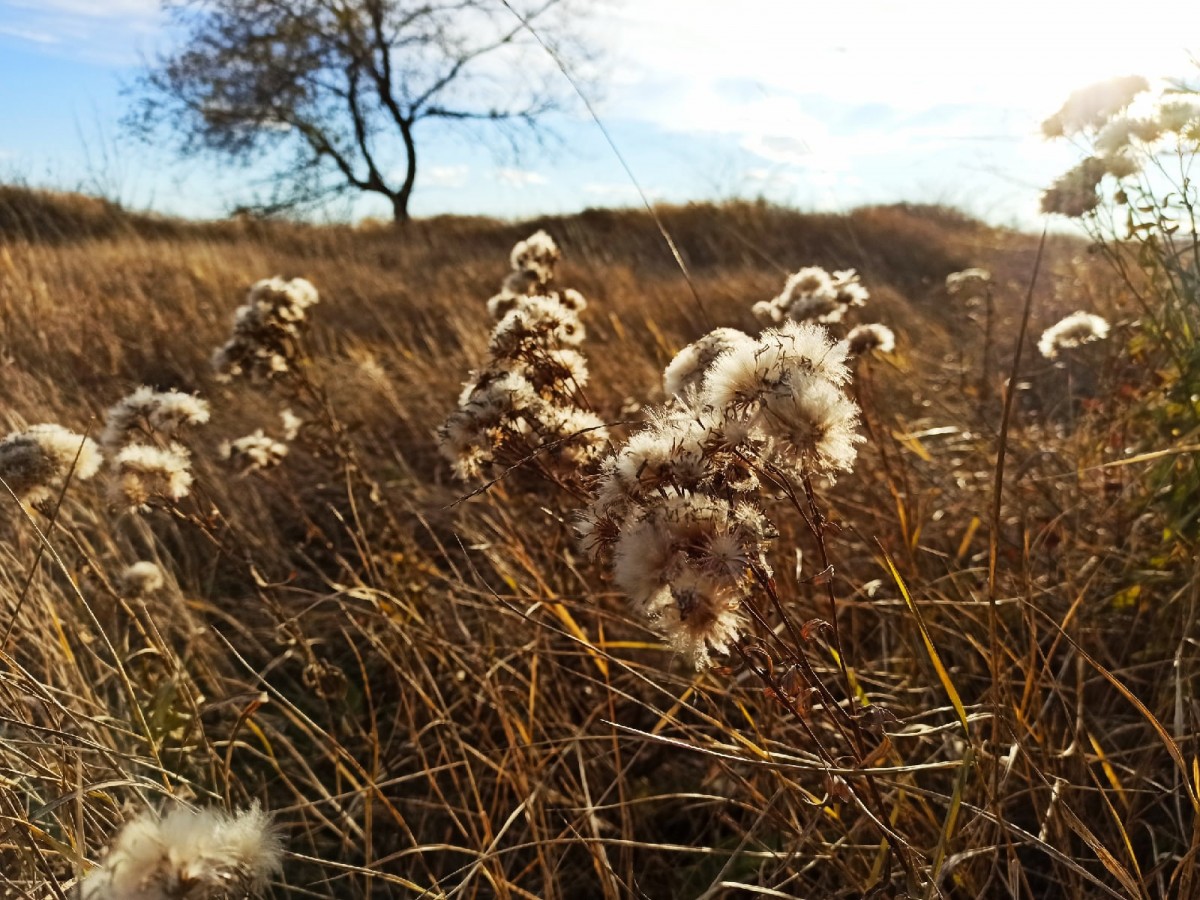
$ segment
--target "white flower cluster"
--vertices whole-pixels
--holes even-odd
[[[162,818],[146,814],[124,826],[109,851],[102,866],[93,869],[79,885],[80,900],[229,900],[261,894],[271,876],[281,869],[281,844],[266,815],[257,804],[234,815],[214,810],[197,811],[179,806]]]
[[[846,336],[849,357],[859,357],[874,352],[889,354],[895,351],[895,336],[892,330],[884,325],[876,323],[859,325],[851,329]]]
[[[789,277],[782,292],[771,300],[758,302],[751,309],[763,324],[777,325],[787,321],[801,322],[812,321],[828,324],[840,323],[848,309],[863,306],[870,295],[853,269],[829,272],[817,265],[800,269]]]
[[[193,481],[190,452],[178,439],[185,428],[206,423],[211,415],[207,401],[176,391],[160,392],[141,386],[108,410],[102,440],[113,473],[109,488],[110,497],[114,505],[136,511],[147,511],[155,502],[174,503],[189,495]]]
[[[502,284],[501,291],[487,302],[489,312],[497,321],[517,305],[521,298],[546,295],[554,278],[556,266],[561,257],[561,252],[551,237],[542,229],[514,246],[510,256],[511,271]]]
[[[985,298],[991,284],[991,274],[988,270],[981,268],[970,268],[947,275],[945,283],[947,292],[950,296],[967,301]]]
[[[1145,79],[1131,76],[1091,86],[1073,93],[1061,110],[1043,123],[1043,131],[1050,138],[1071,137],[1082,133],[1090,138],[1094,153],[1063,175],[1042,196],[1042,211],[1078,218],[1090,212],[1100,203],[1098,189],[1105,175],[1119,180],[1133,177],[1158,151],[1155,146],[1172,135],[1182,140],[1200,141],[1200,106],[1171,98],[1169,91],[1138,103],[1150,111],[1144,115],[1123,114],[1136,96],[1150,89]]]
[[[240,375],[258,379],[277,379],[292,373],[300,348],[300,339],[308,325],[308,310],[319,302],[318,291],[309,281],[299,278],[290,280],[275,277],[258,281],[252,286],[245,302],[235,313],[233,335],[211,358],[217,376],[227,380]]]
[[[256,471],[272,468],[280,464],[290,451],[288,445],[266,435],[262,429],[257,429],[254,433],[229,441],[222,442],[219,449],[221,457],[226,460],[243,475]]]
[[[1072,93],[1064,105],[1053,115],[1043,122],[1043,133],[1048,137],[1069,137],[1084,131],[1101,127],[1113,117],[1129,106],[1137,95],[1150,89],[1147,80],[1139,76],[1124,76],[1084,87]]]
[[[1044,331],[1038,343],[1038,349],[1042,356],[1048,359],[1056,359],[1060,351],[1076,348],[1088,343],[1101,340],[1107,337],[1110,327],[1108,322],[1101,316],[1083,311],[1076,311]]]
[[[751,593],[756,578],[769,575],[765,549],[777,532],[762,511],[760,477],[833,476],[851,469],[857,455],[859,407],[842,390],[850,378],[846,342],[836,343],[816,324],[789,322],[754,339],[725,328],[682,350],[666,371],[671,384],[679,387],[671,404],[651,414],[650,423],[603,463],[594,500],[578,521],[582,547],[596,560],[611,562],[615,581],[631,599],[634,608],[700,669],[709,663],[711,654],[727,652],[742,630],[742,603]]]
[[[88,480],[100,470],[103,456],[95,442],[56,424],[41,424],[10,434],[0,442],[0,477],[22,503],[33,506],[53,499],[69,474],[77,480]]]
[[[481,477],[493,464],[513,465],[537,453],[543,464],[576,469],[597,459],[609,439],[601,419],[578,404],[577,398],[589,375],[585,357],[576,348],[586,336],[579,314],[587,303],[576,290],[530,295],[504,292],[488,301],[489,311],[498,319],[489,341],[490,362],[464,386],[456,410],[438,432],[440,449],[458,477],[467,480]],[[553,264],[559,257],[558,249],[544,232],[539,232],[513,249],[514,272],[536,272],[543,289],[552,275]]]
[[[120,580],[120,587],[126,597],[133,599],[142,599],[150,596],[161,590],[166,585],[166,578],[162,570],[156,563],[149,561],[139,561],[127,567],[122,574]]]

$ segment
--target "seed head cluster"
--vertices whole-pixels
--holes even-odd
[[[1074,349],[1086,344],[1106,338],[1110,328],[1109,323],[1101,316],[1083,311],[1076,311],[1044,331],[1038,343],[1038,349],[1042,356],[1051,360],[1056,359],[1061,351]]]
[[[318,291],[308,280],[297,278],[289,281],[278,277],[258,281],[252,286],[245,302],[235,313],[232,337],[213,354],[212,363],[219,378],[228,379],[243,376],[258,380],[271,380],[284,378],[293,373],[300,351],[300,341],[309,324],[308,310],[319,302]]]
[[[988,270],[981,268],[969,268],[947,275],[945,284],[947,292],[950,296],[966,301],[970,301],[985,298],[991,286],[991,274]]]
[[[816,265],[800,269],[789,277],[781,293],[772,299],[754,304],[752,311],[761,322],[768,325],[777,325],[787,321],[801,322],[812,321],[828,324],[840,323],[849,309],[863,306],[870,295],[853,269],[830,272]]]
[[[852,357],[860,357],[875,352],[887,354],[893,353],[895,349],[895,336],[892,330],[885,325],[874,323],[855,326],[849,331],[846,337],[846,341],[848,348],[848,355]]]
[[[857,453],[859,409],[843,390],[850,378],[846,342],[834,342],[822,326],[791,321],[754,339],[725,328],[684,349],[667,369],[670,384],[684,386],[666,406],[651,413],[649,424],[602,464],[593,503],[580,515],[581,546],[596,560],[610,564],[616,584],[630,597],[634,610],[700,669],[707,665],[713,653],[727,653],[744,628],[743,605],[757,580],[770,574],[765,552],[777,532],[762,509],[762,485],[796,477],[833,476],[852,469]],[[715,346],[723,347],[696,377],[697,362]]]
[[[109,498],[115,506],[133,511],[147,511],[157,503],[171,505],[189,495],[193,481],[190,452],[181,440],[185,429],[207,423],[210,417],[208,402],[194,396],[175,391],[160,392],[145,386],[140,386],[108,410],[102,440],[110,465]]]
[[[1146,108],[1144,114],[1133,115],[1128,109],[1137,97],[1149,89],[1148,83],[1140,77],[1132,76],[1090,86],[1072,94],[1063,108],[1043,124],[1043,132],[1050,138],[1084,136],[1092,144],[1092,154],[1061,176],[1043,193],[1041,210],[1074,218],[1086,216],[1100,204],[1099,188],[1106,175],[1120,181],[1137,175],[1146,167],[1146,163],[1164,149],[1166,139],[1174,135],[1180,140],[1200,140],[1200,106],[1176,99],[1169,90],[1138,104]],[[1117,196],[1126,197],[1123,187]]]
[[[149,561],[139,561],[127,567],[121,575],[120,580],[120,586],[125,596],[132,599],[142,599],[150,596],[161,590],[166,585],[166,578],[160,567],[156,563]]]
[[[536,456],[547,467],[574,470],[593,462],[607,445],[608,435],[601,419],[580,404],[580,392],[589,377],[586,359],[578,349],[586,334],[579,315],[587,303],[577,291],[548,291],[560,252],[548,235],[541,231],[514,247],[512,258],[514,272],[533,273],[544,293],[520,294],[506,290],[488,302],[489,312],[498,319],[489,338],[489,363],[470,378],[460,395],[457,409],[438,431],[439,445],[457,477],[467,480],[480,478],[496,464],[509,466]]]
[[[288,445],[269,436],[260,428],[253,433],[230,441],[223,442],[220,446],[220,455],[224,459],[242,475],[261,470],[272,468],[280,464],[287,455],[289,450]]]
[[[54,499],[68,475],[78,480],[88,480],[98,472],[102,463],[102,455],[96,443],[57,424],[41,424],[10,434],[0,442],[0,477],[23,504],[36,505]]]
[[[234,815],[215,810],[198,811],[179,806],[161,818],[146,813],[125,826],[115,840],[101,866],[91,871],[79,886],[80,900],[241,900],[261,893],[271,876],[281,869],[281,844],[266,815],[257,804]]]

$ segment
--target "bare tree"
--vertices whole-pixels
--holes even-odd
[[[515,149],[546,136],[545,114],[557,109],[564,96],[561,78],[521,21],[527,22],[567,60],[578,60],[584,51],[578,30],[582,16],[566,0],[347,0],[163,0],[183,38],[180,49],[160,56],[132,87],[136,102],[126,122],[147,138],[166,130],[183,154],[209,154],[271,171],[272,198],[255,204],[256,210],[293,208],[349,192],[369,192],[387,197],[397,223],[407,220],[418,169],[417,130],[423,123],[441,122],[465,128],[477,123],[493,129]]]

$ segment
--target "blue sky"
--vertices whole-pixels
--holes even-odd
[[[1075,160],[1074,149],[1042,142],[1037,126],[1076,86],[1130,72],[1152,77],[1198,74],[1187,53],[1200,53],[1200,3],[1155,0],[1152,22],[1137,19],[1147,7],[1067,0],[997,4],[938,0],[819,2],[793,0],[587,0],[595,3],[594,40],[610,54],[600,112],[644,188],[655,198],[669,201],[758,195],[812,209],[838,209],[869,202],[947,202],[997,222],[1036,226],[1037,191]],[[164,150],[130,141],[117,124],[126,103],[119,90],[135,77],[141,58],[170,43],[156,0],[0,0],[0,178],[105,193],[129,205],[192,216],[219,216],[247,197],[247,176],[208,163],[180,162]],[[633,186],[582,106],[555,120],[562,140],[545,153],[514,160],[497,157],[474,141],[442,132],[424,135],[414,214],[477,213],[515,217],[637,202]],[[336,216],[378,213],[381,207],[368,200],[329,211]]]

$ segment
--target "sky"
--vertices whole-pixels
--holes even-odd
[[[596,111],[650,199],[672,202],[757,196],[811,210],[840,210],[863,204],[905,201],[947,203],[999,224],[1039,227],[1038,192],[1079,157],[1075,147],[1043,141],[1038,126],[1077,87],[1118,75],[1140,74],[1152,79],[1200,75],[1188,52],[1200,56],[1200,4],[1192,0],[1155,0],[1152,7],[1092,0],[1011,0],[1002,4],[969,0],[853,0],[584,0],[591,5],[589,39],[605,54]],[[165,148],[132,140],[119,125],[142,61],[173,44],[157,0],[0,0],[0,179],[103,194],[126,205],[195,217],[221,217],[249,197],[252,175],[207,161],[180,161]],[[513,158],[449,130],[419,135],[420,165],[413,214],[463,213],[513,218],[639,203],[637,189],[581,102],[577,102],[552,122],[559,138],[545,150]],[[369,199],[330,208],[323,214],[334,218],[384,214],[386,208]]]

